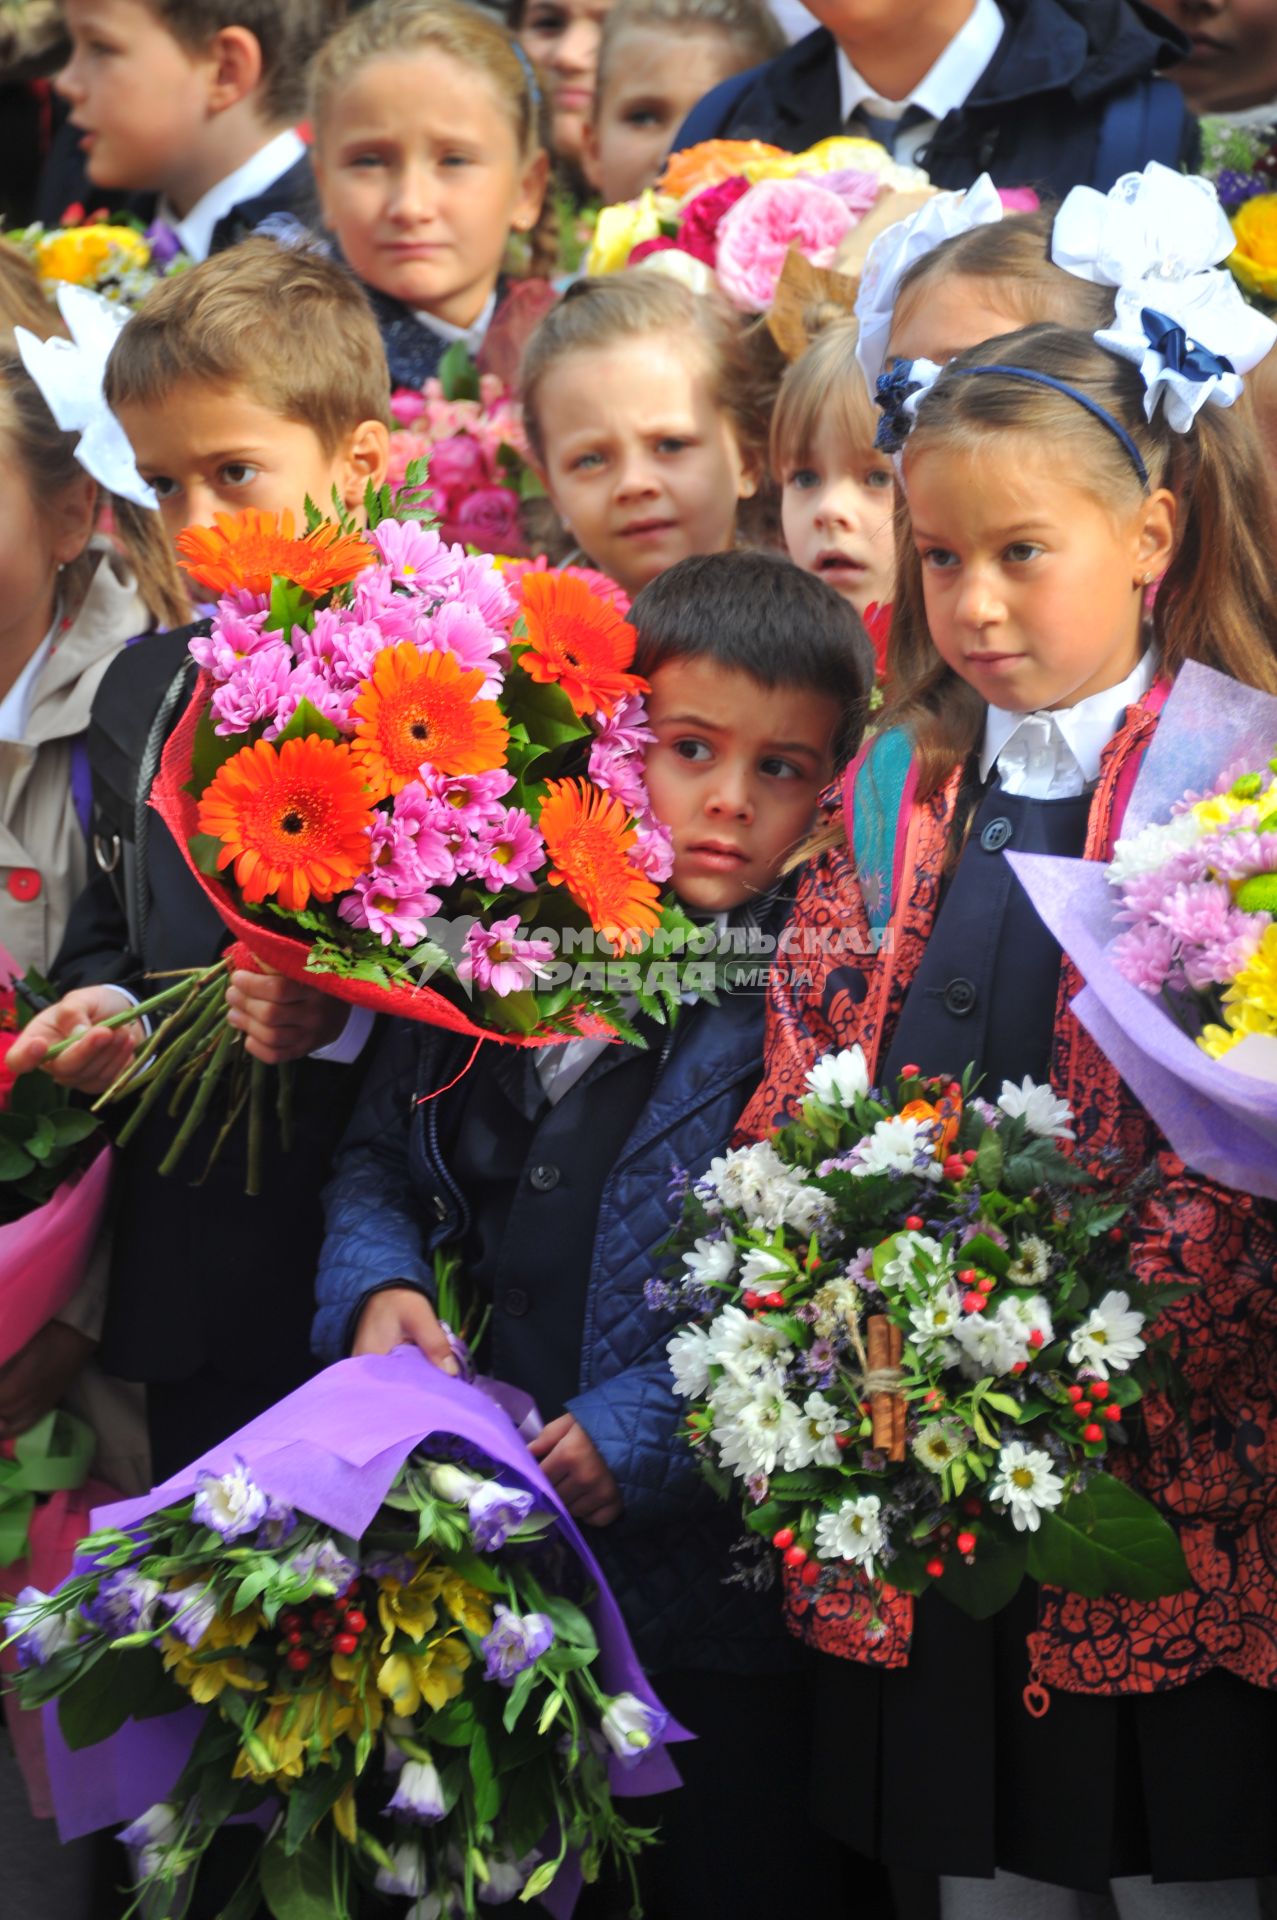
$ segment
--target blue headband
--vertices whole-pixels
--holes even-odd
[[[539,115],[542,104],[542,95],[540,85],[533,64],[518,39],[512,39],[512,48],[524,72],[530,94],[534,115]]]
[[[1085,409],[1117,438],[1130,459],[1142,486],[1148,487],[1149,475],[1143,458],[1131,434],[1107,409],[1078,389],[1046,373],[1005,364],[991,364],[961,369],[964,374],[978,375],[987,374],[1002,375],[1030,382],[1058,391]]]

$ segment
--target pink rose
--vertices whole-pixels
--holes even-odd
[[[1035,190],[1025,187],[1019,188],[998,188],[998,196],[1005,213],[1011,214],[1037,211],[1041,204],[1040,198]]]
[[[391,394],[390,407],[392,417],[397,426],[404,428],[413,426],[425,411],[426,403],[422,394],[414,389],[398,388]]]
[[[519,498],[511,489],[499,486],[485,486],[469,493],[450,518],[445,533],[446,538],[492,553],[516,553],[524,542],[519,516]]]
[[[761,313],[771,305],[789,248],[796,247],[806,260],[819,267],[829,267],[838,244],[857,222],[839,196],[808,180],[792,179],[760,181],[726,213],[719,231],[715,265],[719,281],[732,303],[747,312]]]
[[[820,186],[836,195],[858,221],[874,206],[883,187],[879,176],[852,169],[838,169],[819,175],[800,175],[799,178]]]
[[[480,442],[469,434],[459,434],[437,443],[431,450],[429,458],[429,482],[438,493],[449,496],[469,493],[475,489],[490,485],[493,477],[489,459]]]
[[[681,214],[677,236],[677,245],[710,267],[714,265],[716,241],[720,225],[728,210],[749,191],[749,181],[739,174],[700,192],[687,202]]]

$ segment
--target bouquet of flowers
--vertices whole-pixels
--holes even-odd
[[[1213,182],[1221,205],[1230,217],[1237,245],[1225,263],[1251,302],[1270,312],[1277,301],[1277,128],[1272,119],[1236,124],[1231,119],[1206,117],[1201,121],[1202,155],[1199,171]]]
[[[86,217],[81,206],[69,208],[58,228],[48,228],[38,223],[4,233],[3,238],[31,260],[52,301],[59,283],[77,284],[116,304],[135,310],[161,279],[190,265],[173,232],[160,221],[148,227],[129,215],[98,212]]]
[[[399,388],[391,397],[391,412],[397,428],[392,437],[389,483],[394,489],[403,486],[409,465],[422,462],[444,540],[486,552],[520,556],[528,550],[521,518],[522,502],[543,496],[541,485],[529,463],[521,406],[506,393],[498,376],[479,373],[461,343],[455,343],[444,356],[439,373],[419,392]]]
[[[869,140],[836,135],[797,155],[758,142],[712,141],[672,156],[660,181],[635,201],[601,209],[586,267],[591,274],[610,273],[660,255],[659,265],[703,293],[717,287],[733,305],[747,313],[763,313],[771,305],[791,247],[815,267],[830,267],[842,243],[886,194],[926,187],[926,176],[917,169],[898,165],[879,144]]]
[[[1159,1514],[1108,1467],[1146,1385],[1165,1376],[1148,1327],[1173,1291],[1130,1284],[1125,1226],[1133,1197],[1065,1155],[1072,1115],[1047,1086],[1005,1084],[995,1106],[906,1065],[894,1089],[872,1090],[859,1047],[824,1058],[810,1071],[800,1118],[767,1141],[731,1151],[690,1188],[673,1242],[683,1277],[657,1293],[697,1315],[668,1344],[676,1389],[688,1402],[688,1437],[720,1491],[737,1484],[748,1528],[771,1542],[799,1592],[851,1582],[872,1617],[885,1586],[915,1594],[934,1583],[957,1606],[982,1617],[1007,1604],[1024,1575],[1090,1596],[1117,1591],[1151,1597],[1188,1584],[1177,1537]]]
[[[532,571],[521,583],[519,611],[491,559],[467,554],[415,520],[390,518],[389,490],[370,500],[370,532],[314,519],[307,534],[254,509],[184,533],[179,543],[188,572],[220,598],[209,630],[190,643],[203,672],[190,708],[168,741],[151,797],[238,944],[231,949],[352,1003],[474,1035],[537,1043],[583,1035],[636,1038],[627,1009],[673,1017],[684,982],[677,964],[642,969],[624,959],[660,940],[682,951],[690,925],[658,888],[673,866],[669,835],[650,812],[642,771],[645,683],[629,670],[637,636],[619,614],[576,579]],[[250,1144],[263,1110],[265,1071],[249,1065],[225,1016],[225,960],[168,986],[140,1009],[164,1022],[103,1099],[142,1094],[118,1138],[123,1144],[157,1099],[193,1095],[162,1171],[176,1165],[224,1072],[233,1070],[228,1124],[248,1104]]]
[[[677,1784],[663,1741],[679,1736],[646,1683],[588,1547],[504,1414],[474,1387],[445,1377],[407,1349],[331,1368],[155,1493],[98,1513],[71,1575],[52,1596],[25,1589],[5,1622],[21,1663],[17,1689],[25,1705],[56,1701],[60,1741],[50,1740],[51,1773],[64,1837],[124,1814],[134,1821],[121,1838],[141,1850],[141,1893],[158,1896],[157,1913],[183,1912],[211,1837],[227,1819],[253,1819],[261,1845],[228,1914],[268,1909],[276,1920],[353,1920],[362,1888],[417,1902],[411,1914],[475,1915],[484,1904],[549,1895],[551,1909],[567,1915],[581,1877],[592,1881],[607,1856],[629,1867],[648,1835],[623,1817],[613,1795]]]
[[[1110,864],[1007,854],[1035,906],[1087,981],[1073,1009],[1186,1163],[1221,1183],[1277,1199],[1277,760],[1277,700],[1192,663],[1178,675],[1131,793],[1119,839]]]

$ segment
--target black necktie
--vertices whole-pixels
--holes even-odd
[[[900,116],[892,116],[871,113],[863,102],[849,115],[847,131],[853,135],[860,133],[882,145],[891,156],[895,158],[897,142],[903,132],[934,117],[916,105],[909,105]]]

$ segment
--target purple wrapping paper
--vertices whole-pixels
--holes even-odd
[[[1116,892],[1106,882],[1104,864],[1009,852],[1005,855],[1040,916],[1085,978],[1086,985],[1071,1007],[1188,1167],[1223,1184],[1268,1199],[1277,1199],[1277,1086],[1211,1059],[1180,1029],[1161,1002],[1136,988],[1114,966],[1108,950],[1119,930]],[[1134,786],[1122,830],[1127,838],[1151,822],[1164,822],[1185,791],[1206,792],[1229,766],[1264,764],[1277,742],[1277,698],[1249,689],[1204,667],[1189,663],[1180,672]]]
[[[639,1665],[620,1613],[589,1547],[506,1413],[478,1388],[440,1373],[415,1348],[401,1347],[386,1356],[349,1359],[329,1368],[148,1494],[94,1511],[93,1525],[126,1527],[195,1492],[199,1471],[224,1472],[242,1457],[263,1489],[336,1530],[358,1538],[373,1519],[408,1453],[434,1435],[458,1438],[486,1455],[499,1471],[532,1492],[539,1506],[550,1509],[599,1591],[591,1611],[599,1642],[598,1681],[609,1694],[630,1691],[654,1707],[660,1704]],[[206,1711],[193,1708],[143,1722],[130,1722],[109,1741],[72,1753],[58,1731],[56,1705],[44,1710],[50,1774],[62,1839],[133,1819],[172,1790]],[[617,1795],[642,1795],[676,1788],[680,1778],[669,1755],[657,1746],[628,1768],[611,1761],[612,1785]],[[569,1913],[578,1883],[565,1871],[542,1903],[555,1913]],[[692,1737],[671,1720],[664,1738],[675,1741]]]

